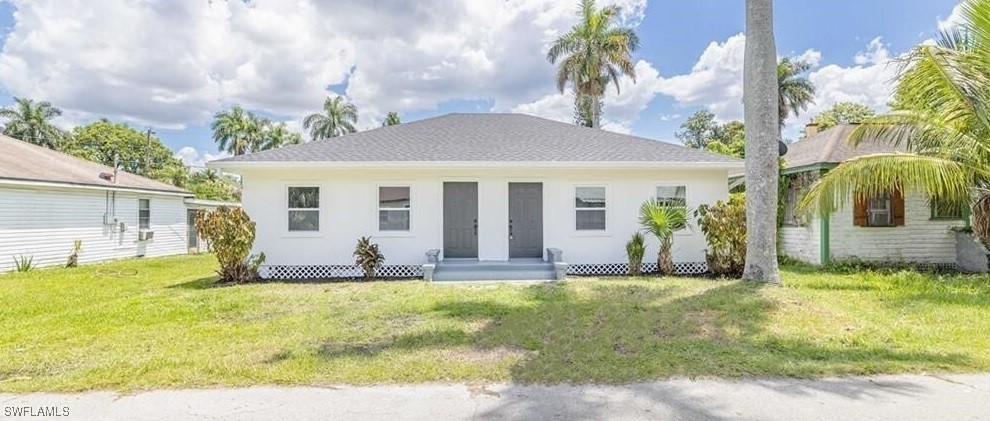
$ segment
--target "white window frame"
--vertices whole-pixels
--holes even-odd
[[[685,194],[684,199],[686,209],[690,209],[689,193],[691,190],[691,184],[685,181],[678,181],[667,181],[656,183],[654,184],[651,197],[658,198],[657,191],[659,187],[684,187]],[[687,228],[673,232],[675,237],[684,236],[690,236],[694,234],[693,230],[693,226],[690,222]],[[691,221],[693,217],[691,214],[688,214],[688,221]],[[638,215],[639,208],[637,208],[637,217]]]
[[[283,184],[283,212],[281,217],[283,222],[283,237],[322,237],[326,227],[324,222],[326,221],[324,209],[326,206],[326,189],[319,183],[301,181],[296,182],[291,182]],[[289,188],[317,188],[319,192],[319,200],[317,204],[318,208],[289,208]],[[289,230],[288,216],[290,211],[317,211],[318,216],[319,226],[317,230],[308,231],[304,230]]]
[[[572,185],[569,196],[572,212],[571,225],[571,229],[574,236],[609,236],[611,225],[611,185],[604,183],[599,183],[589,182],[587,183],[576,183]],[[576,204],[577,192],[578,188],[605,188],[605,204],[604,208],[578,208]],[[577,214],[581,211],[604,211],[605,215],[605,225],[604,229],[598,230],[579,230],[577,227]]]
[[[867,222],[866,226],[878,228],[891,227],[895,226],[894,222],[892,196],[891,194],[885,194],[874,197],[869,197],[866,202]],[[878,225],[873,224],[873,216],[874,212],[886,212],[888,224]],[[886,206],[885,210],[879,210],[879,208],[874,208],[872,203],[876,200],[883,200],[886,199]]]
[[[374,225],[377,237],[409,237],[413,236],[414,227],[413,214],[413,209],[415,208],[414,189],[410,182],[398,182],[382,181],[375,184],[374,203]],[[409,208],[381,208],[380,195],[382,188],[409,188]],[[408,212],[409,226],[407,230],[382,230],[380,220],[380,212],[384,210],[387,211],[404,211]]]
[[[138,198],[138,230],[152,230],[152,222],[151,211],[152,207],[150,198]],[[141,227],[141,203],[145,200],[148,204],[147,210],[148,214],[146,227]]]

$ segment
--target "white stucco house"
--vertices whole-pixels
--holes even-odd
[[[115,173],[113,168],[0,135],[0,256],[0,273],[15,269],[15,258],[30,257],[36,267],[65,265],[77,239],[83,243],[78,262],[87,263],[130,257],[171,255],[204,250],[191,223],[197,210],[215,208],[217,203],[195,200],[190,192],[170,185],[121,171]]]
[[[352,253],[359,237],[369,236],[380,245],[387,262],[380,272],[383,276],[418,277],[440,280],[491,279],[553,279],[556,270],[574,274],[625,273],[627,262],[624,244],[639,227],[637,217],[641,204],[654,195],[694,207],[727,198],[727,174],[744,168],[740,160],[652,140],[516,114],[453,114],[339,137],[213,161],[208,166],[242,176],[242,206],[258,225],[254,250],[268,256],[261,275],[273,278],[324,278],[359,275]],[[673,258],[680,273],[705,272],[705,239],[696,227],[676,235]],[[657,245],[652,238],[646,256],[656,256]]]
[[[960,266],[960,255],[965,255],[978,246],[969,234],[960,235],[953,229],[965,227],[968,221],[967,209],[951,208],[933,203],[926,197],[918,195],[903,195],[897,191],[878,197],[859,198],[828,218],[821,218],[814,214],[803,214],[797,211],[797,205],[803,194],[820,176],[844,161],[869,154],[899,152],[904,150],[885,142],[866,140],[857,147],[846,141],[856,125],[840,125],[818,133],[811,124],[806,139],[790,144],[782,173],[790,179],[788,190],[782,199],[784,203],[783,225],[780,231],[780,249],[783,254],[808,263],[821,264],[833,261],[855,260],[884,264],[905,264],[946,269],[954,269]]]

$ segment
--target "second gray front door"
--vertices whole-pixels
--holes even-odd
[[[542,183],[509,183],[509,258],[534,257],[543,257],[543,220]]]
[[[478,184],[471,182],[444,182],[443,187],[443,231],[444,257],[457,258],[478,258]]]

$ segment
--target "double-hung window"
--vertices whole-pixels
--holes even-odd
[[[287,194],[288,200],[287,206],[288,216],[288,231],[293,232],[315,232],[320,230],[320,188],[307,186],[293,186],[288,188]]]
[[[868,215],[867,226],[874,227],[886,227],[893,226],[893,215],[891,203],[891,194],[885,194],[883,195],[869,198],[867,202],[867,213]]]
[[[607,201],[606,188],[601,186],[591,186],[585,187],[575,187],[575,229],[578,231],[605,231],[607,226],[607,213],[606,209],[607,205]]]
[[[658,186],[656,189],[656,197],[659,203],[659,204],[672,207],[687,207],[686,196],[686,186]]]
[[[378,205],[379,231],[410,231],[411,199],[411,189],[407,186],[380,186],[378,190]]]
[[[144,230],[150,229],[150,199],[138,199],[138,213],[139,229]]]

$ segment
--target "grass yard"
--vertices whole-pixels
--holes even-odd
[[[937,276],[912,273],[822,274],[800,267],[784,270],[785,287],[763,287],[736,282],[693,279],[576,279],[563,283],[530,284],[434,285],[418,281],[326,284],[278,283],[212,288],[213,256],[187,256],[171,258],[132,260],[72,269],[55,269],[0,276],[0,391],[74,391],[90,389],[124,390],[225,385],[480,381],[615,383],[679,376],[816,376],[891,372],[990,371],[990,277]]]

